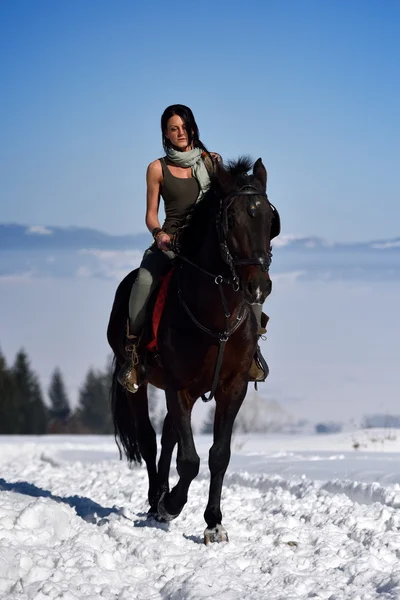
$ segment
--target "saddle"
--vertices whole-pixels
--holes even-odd
[[[146,319],[145,329],[147,334],[147,342],[146,346],[147,350],[154,352],[158,350],[157,339],[158,330],[165,305],[170,282],[170,281],[175,269],[173,266],[163,278],[159,287],[155,290],[152,304],[148,308]]]

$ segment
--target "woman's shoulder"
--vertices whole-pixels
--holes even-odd
[[[161,159],[156,159],[149,164],[147,168],[147,177],[148,181],[150,179],[154,181],[161,181],[162,179],[163,174],[162,167],[160,160]]]
[[[148,164],[147,171],[150,173],[162,173],[162,169],[161,160],[163,160],[159,158]]]
[[[154,170],[161,170],[161,161],[164,159],[160,158],[157,158],[157,159],[153,161],[148,165],[147,169]]]

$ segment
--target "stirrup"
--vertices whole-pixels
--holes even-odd
[[[262,312],[261,317],[261,322],[260,327],[258,333],[261,336],[265,335],[267,331],[267,325],[269,320],[269,316]]]
[[[265,381],[269,374],[269,367],[261,353],[261,350],[259,344],[257,344],[256,351],[254,356],[252,362],[249,372],[249,381],[254,382],[256,391],[257,389],[257,383]],[[269,320],[269,316],[262,312],[261,316],[261,320],[260,327],[258,331],[258,339],[266,339],[265,335],[267,331],[267,324]]]
[[[269,374],[269,367],[261,353],[261,350],[258,344],[253,359],[252,364],[249,371],[249,381],[253,382],[255,383],[255,387],[257,390],[257,383],[265,381]]]

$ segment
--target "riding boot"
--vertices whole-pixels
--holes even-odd
[[[249,381],[259,382],[263,382],[268,377],[269,371],[269,367],[261,353],[260,345],[257,343],[256,351],[249,371]],[[265,313],[261,313],[260,325],[258,331],[258,339],[262,337],[266,332],[266,328],[269,318]]]
[[[139,336],[131,334],[130,335],[129,320],[128,318],[125,340],[126,361],[121,368],[117,376],[118,381],[125,389],[131,393],[136,393],[139,387],[138,380],[138,367],[139,359],[137,351],[137,348],[139,340]]]

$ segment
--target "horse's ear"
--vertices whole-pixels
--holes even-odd
[[[253,173],[256,178],[260,181],[263,187],[264,191],[266,190],[267,180],[267,172],[261,158],[258,158],[254,165],[253,169]]]

